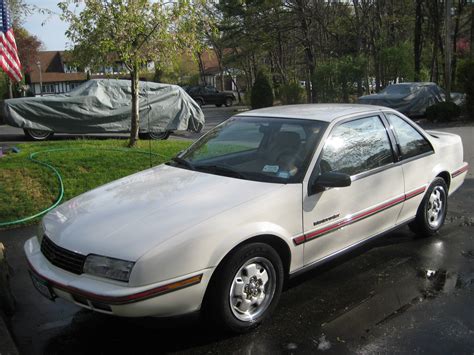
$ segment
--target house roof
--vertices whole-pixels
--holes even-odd
[[[82,81],[87,80],[87,74],[82,72],[78,73],[43,72],[41,74],[41,83],[61,82]],[[31,83],[40,83],[40,77],[39,70],[35,72],[30,72],[30,79]]]
[[[220,74],[219,65],[217,58],[217,56],[212,48],[207,48],[201,55],[202,65],[203,63],[204,74],[211,75],[216,74]],[[223,52],[224,56],[228,54],[232,51],[230,48],[225,48]]]
[[[82,81],[86,80],[87,78],[86,74],[82,72],[78,73],[64,73],[64,65],[65,61],[64,59],[65,53],[62,51],[40,51],[38,54],[39,67],[37,63],[30,63],[31,70],[29,74],[31,83],[40,83],[40,78],[43,83],[59,82]],[[41,70],[41,79],[40,76],[40,68]]]

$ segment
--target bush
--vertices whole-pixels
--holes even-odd
[[[267,77],[263,71],[259,71],[256,78],[255,82],[251,90],[251,105],[252,109],[267,107],[273,106],[273,95],[272,88],[269,81]]]
[[[427,108],[426,113],[427,119],[431,121],[451,121],[459,117],[461,112],[461,108],[453,102],[441,102]]]
[[[283,85],[279,89],[279,96],[282,103],[286,105],[293,104],[299,104],[304,102],[304,89],[300,87],[299,82],[293,82]]]
[[[467,60],[462,62],[461,62],[458,68],[457,72],[458,82],[462,89],[466,95],[466,109],[468,113],[471,117],[471,119],[474,119],[474,60]]]

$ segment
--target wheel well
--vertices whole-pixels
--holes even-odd
[[[451,180],[449,172],[445,171],[443,171],[436,176],[444,179],[447,186],[449,191],[449,189]]]
[[[224,258],[220,261],[212,275],[211,280],[217,274],[216,272],[230,255],[231,255],[238,249],[242,246],[247,244],[254,243],[264,243],[270,245],[278,254],[281,258],[284,270],[285,280],[289,274],[290,265],[291,259],[291,253],[289,248],[287,244],[280,238],[273,235],[260,235],[248,239],[235,246],[235,247],[226,254]]]

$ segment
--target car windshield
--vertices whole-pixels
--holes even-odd
[[[415,91],[415,87],[414,86],[406,85],[390,85],[380,92],[383,94],[396,95],[408,95]]]
[[[292,183],[301,182],[317,145],[328,123],[320,121],[284,118],[242,117],[233,117],[206,134],[188,149],[173,160],[172,165],[208,173],[258,181],[282,183]]]

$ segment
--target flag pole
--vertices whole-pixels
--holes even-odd
[[[8,80],[9,94],[9,98],[12,99],[13,97],[12,81],[10,77]]]

